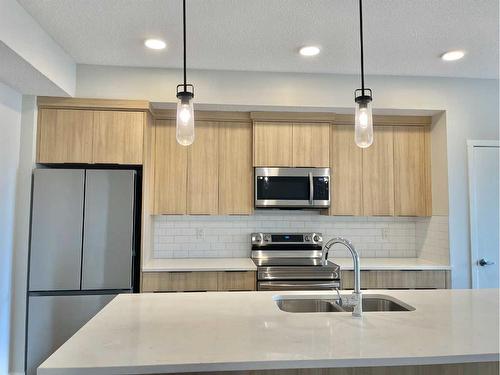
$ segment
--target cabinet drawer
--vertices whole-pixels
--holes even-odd
[[[442,289],[447,288],[447,283],[448,271],[441,270],[433,271],[405,271],[361,271],[361,288],[365,289]],[[353,276],[353,271],[342,271],[342,283],[343,289],[353,289],[354,285]]]
[[[227,272],[218,272],[218,291],[252,291],[256,289],[256,272],[252,271],[239,271],[231,272],[225,271]]]
[[[142,292],[172,292],[195,291],[217,291],[217,272],[148,272],[143,273],[142,284]]]

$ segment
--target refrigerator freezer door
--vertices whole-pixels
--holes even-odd
[[[29,291],[80,290],[82,235],[83,222],[84,180],[84,170],[51,169],[35,169],[33,180],[33,191],[31,237]]]
[[[117,295],[109,294],[111,295],[80,295],[58,296],[29,296],[29,303],[28,327],[27,346],[27,355],[26,359],[27,375],[36,375],[36,368],[107,304]]]
[[[82,284],[82,290],[111,289],[131,289],[132,280],[133,231],[134,227],[134,186],[135,172],[128,170],[87,170],[86,177],[83,253]]]

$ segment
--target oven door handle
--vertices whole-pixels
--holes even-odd
[[[312,172],[310,172],[308,173],[309,181],[309,190],[310,188],[309,195],[309,204],[312,205],[313,205],[314,193],[314,189],[313,176]]]
[[[263,281],[258,281],[258,290],[333,290],[340,287],[340,282],[336,281],[326,282],[302,283],[298,282],[289,282]]]

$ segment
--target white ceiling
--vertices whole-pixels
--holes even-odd
[[[358,2],[354,0],[188,0],[188,68],[205,69],[295,72],[313,72],[351,74],[359,72]],[[367,74],[498,78],[499,44],[498,37],[499,17],[498,0],[364,0],[365,30],[365,65]],[[17,0],[65,50],[80,64],[178,68],[182,66],[181,0]],[[451,49],[465,49],[467,56],[459,62],[445,63],[439,58],[440,54]],[[151,36],[166,39],[167,50],[155,51],[144,49],[143,40]],[[298,47],[310,44],[321,45],[322,54],[307,59],[297,54]]]

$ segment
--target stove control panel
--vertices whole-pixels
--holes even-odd
[[[323,242],[322,235],[323,234],[314,232],[312,233],[266,233],[261,232],[257,233],[251,233],[251,240],[252,246],[280,245],[318,245],[322,246]]]

